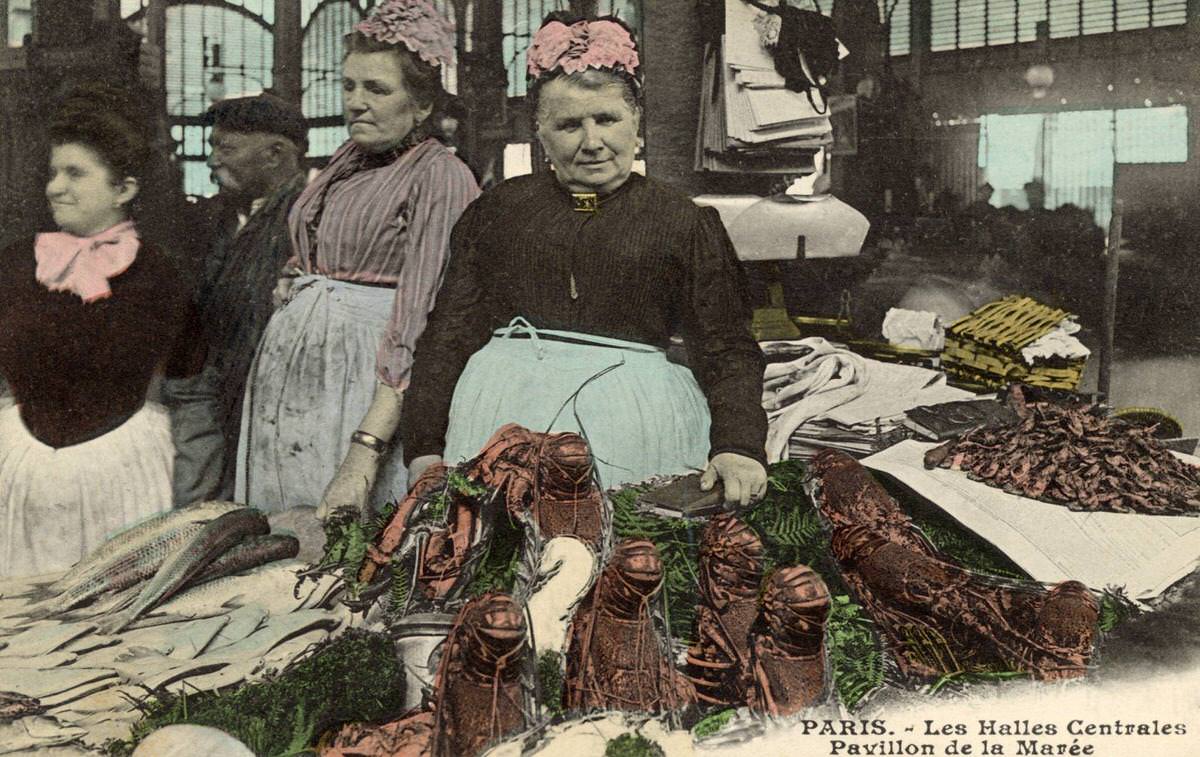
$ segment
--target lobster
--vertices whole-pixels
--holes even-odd
[[[483,482],[498,492],[512,517],[523,520],[531,513],[542,535],[546,540],[563,535],[575,536],[594,548],[600,544],[604,533],[604,499],[593,475],[593,459],[587,442],[578,434],[569,432],[549,434],[533,432],[516,424],[506,424],[493,435],[478,456],[468,463],[467,474],[469,478]]]
[[[751,646],[752,685],[749,692],[749,704],[753,710],[775,716],[790,715],[817,703],[828,689],[825,660],[824,632],[831,605],[830,594],[822,578],[808,566],[800,565],[778,569],[770,575],[762,599],[761,621],[753,635]]]
[[[687,651],[688,675],[695,688],[698,700],[712,704],[738,706],[746,702],[750,667],[750,630],[759,613],[758,593],[762,578],[764,549],[761,539],[747,524],[729,513],[713,517],[703,533],[699,550],[699,602],[696,608],[695,635],[697,640]]]
[[[379,725],[355,723],[344,726],[321,753],[322,757],[454,757],[479,754],[491,744],[526,726],[527,701],[520,682],[521,667],[527,663],[526,629],[522,610],[508,595],[491,593],[470,600],[460,611],[442,649],[433,688],[432,707],[409,712],[394,721]]]
[[[825,450],[816,457],[813,468],[820,481],[819,508],[833,525],[832,548],[848,584],[881,628],[901,672],[912,677],[936,677],[970,670],[993,669],[1024,671],[1043,681],[1076,677],[1086,673],[1096,635],[1099,607],[1094,596],[1080,582],[1068,581],[1047,590],[1031,582],[1005,581],[973,573],[940,553],[924,539],[898,505],[861,465],[844,454]]]
[[[695,692],[687,679],[675,670],[666,644],[655,625],[650,605],[660,591],[662,582],[662,564],[654,543],[647,540],[628,539],[618,544],[600,577],[576,613],[571,626],[564,686],[564,705],[571,710],[612,709],[637,712],[661,712],[679,709],[695,701]]]

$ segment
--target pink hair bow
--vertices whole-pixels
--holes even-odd
[[[448,64],[453,58],[455,50],[455,24],[444,16],[427,0],[386,0],[375,8],[367,19],[354,25],[354,30],[378,41],[390,44],[402,44],[428,64]]]
[[[568,25],[554,20],[540,28],[535,34],[527,54],[527,74],[534,79],[558,67],[567,75],[591,68],[613,70],[621,69],[633,76],[640,64],[636,46],[628,31],[618,23],[609,20],[583,21]]]

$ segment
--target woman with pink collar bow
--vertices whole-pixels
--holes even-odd
[[[165,410],[145,401],[152,376],[168,356],[186,313],[185,285],[161,249],[140,237],[130,213],[140,194],[144,194],[152,160],[150,123],[122,93],[106,87],[93,87],[70,95],[48,129],[52,146],[46,195],[59,231],[21,240],[0,253],[0,373],[9,384],[15,403],[0,407],[0,577],[40,574],[67,568],[122,528],[171,507],[172,445]]]

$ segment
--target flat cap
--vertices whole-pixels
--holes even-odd
[[[307,136],[308,126],[299,108],[278,96],[268,93],[258,95],[228,99],[215,102],[205,113],[202,120],[203,124],[238,132],[262,132],[281,135],[291,140],[303,149],[307,149]]]

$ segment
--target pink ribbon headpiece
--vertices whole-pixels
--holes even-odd
[[[35,239],[36,280],[50,290],[72,292],[89,303],[111,296],[109,280],[124,272],[135,260],[140,244],[133,221],[125,221],[90,237],[79,237],[65,232],[39,233]]]
[[[427,0],[385,0],[375,8],[367,19],[354,25],[353,29],[372,39],[393,45],[401,44],[424,61],[432,65],[446,64],[452,60],[455,52],[455,24],[444,16]]]
[[[558,21],[552,21],[542,26],[535,34],[527,54],[527,70],[529,78],[536,79],[556,68],[567,74],[581,72],[589,68],[613,71],[622,71],[637,79],[639,64],[637,48],[628,30],[614,20],[583,20],[568,25]]]

